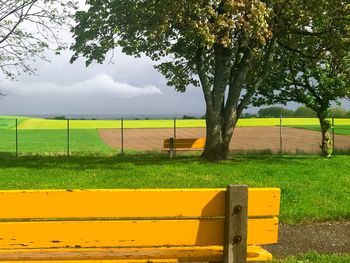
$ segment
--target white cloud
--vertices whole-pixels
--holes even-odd
[[[77,82],[67,85],[63,85],[47,82],[34,82],[30,83],[3,81],[0,82],[0,87],[1,91],[9,96],[43,96],[47,95],[54,96],[78,96],[82,97],[89,96],[109,96],[123,98],[130,98],[151,95],[159,95],[163,92],[158,88],[154,86],[150,86],[138,87],[124,83],[116,82],[109,74],[101,73],[89,79]]]

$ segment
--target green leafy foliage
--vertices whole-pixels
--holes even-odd
[[[329,156],[332,151],[332,144],[329,132],[331,125],[327,118],[331,104],[347,97],[350,89],[350,22],[349,17],[350,5],[348,1],[319,1],[318,6],[314,6],[313,15],[305,20],[302,28],[295,29],[303,32],[293,39],[287,35],[278,40],[278,47],[276,50],[276,58],[266,80],[266,85],[260,88],[255,100],[255,105],[281,103],[283,104],[292,101],[300,103],[315,111],[320,121],[322,136],[321,146],[322,150],[322,155]]]
[[[168,79],[170,85],[183,92],[189,84],[199,86],[197,60],[201,58],[206,60],[205,71],[211,75],[215,70],[215,59],[214,48],[220,46],[227,50],[229,57],[233,55],[232,49],[238,51],[237,42],[252,41],[264,45],[271,35],[268,22],[271,11],[263,1],[242,0],[236,1],[209,1],[187,0],[173,1],[169,0],[157,1],[91,0],[89,4],[89,10],[76,12],[75,18],[78,24],[73,30],[75,37],[75,44],[71,47],[75,52],[71,59],[72,63],[81,55],[87,58],[86,62],[87,66],[94,61],[103,62],[108,51],[118,46],[122,47],[124,53],[138,57],[144,53],[156,62],[165,57],[170,61],[163,61],[155,67]]]

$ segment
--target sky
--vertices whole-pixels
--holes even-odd
[[[116,50],[113,60],[113,64],[107,62],[103,64],[94,64],[86,68],[83,58],[71,65],[69,61],[71,55],[70,51],[63,52],[60,56],[50,55],[51,63],[41,61],[36,64],[37,72],[35,76],[27,76],[23,75],[16,81],[0,80],[0,90],[7,95],[0,100],[0,115],[14,115],[57,114],[61,115],[70,114],[130,114],[134,115],[143,114],[161,114],[168,115],[195,114],[200,115],[205,113],[204,99],[200,88],[190,87],[186,93],[180,93],[167,86],[164,77],[153,68],[153,63],[148,58],[144,57],[138,59],[124,55],[120,50]]]
[[[0,98],[0,115],[76,115],[105,114],[118,116],[123,115],[167,115],[171,116],[192,115],[202,116],[205,112],[204,98],[200,88],[191,87],[184,93],[177,92],[172,88],[167,86],[165,78],[153,68],[154,63],[146,57],[134,58],[123,54],[120,49],[116,50],[111,64],[108,58],[104,64],[93,64],[86,69],[84,59],[79,60],[73,64],[68,63],[72,54],[68,49],[59,55],[48,52],[46,53],[51,62],[39,61],[32,65],[37,69],[36,74],[31,76],[25,75],[19,76],[16,81],[10,81],[0,76],[0,91],[7,95]],[[61,37],[67,42],[73,42],[70,33],[63,32]],[[289,107],[295,109],[298,105],[290,103]],[[249,112],[256,112],[256,108],[251,108]],[[349,103],[344,106],[349,107]]]
[[[39,61],[31,65],[37,69],[36,74],[31,76],[25,75],[19,76],[16,81],[9,81],[0,75],[0,91],[7,95],[0,98],[0,115],[37,115],[50,114],[59,115],[82,114],[112,114],[121,115],[125,114],[136,115],[180,115],[184,114],[203,115],[205,111],[204,99],[200,88],[189,87],[186,93],[180,93],[167,86],[165,78],[153,67],[154,63],[146,57],[134,58],[123,54],[120,49],[115,49],[112,64],[108,55],[105,63],[101,64],[95,63],[86,68],[84,59],[80,59],[73,64],[68,63],[73,52],[68,50],[61,52],[61,55],[56,55],[52,52],[46,52],[46,55],[51,62]],[[67,31],[60,34],[61,39],[68,43],[73,43],[72,35]],[[79,0],[81,9],[86,9],[85,0]],[[23,25],[30,30],[31,25]]]

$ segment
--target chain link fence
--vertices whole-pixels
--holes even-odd
[[[62,155],[66,156],[77,155],[113,155],[134,152],[154,151],[158,152],[162,151],[164,139],[173,138],[201,138],[206,136],[205,120],[123,120],[46,120],[38,123],[27,119],[0,118],[0,153],[20,156],[31,155]],[[282,118],[270,124],[258,119],[258,126],[252,125],[253,121],[248,125],[238,123],[231,142],[230,146],[232,153],[303,154],[320,154],[321,133],[316,121],[313,125],[298,124],[298,118],[285,124]],[[350,120],[338,119],[333,119],[333,133],[335,153],[350,154]]]

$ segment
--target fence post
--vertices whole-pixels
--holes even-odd
[[[71,120],[67,119],[67,157],[70,157],[70,121]]]
[[[121,118],[121,155],[124,155],[124,120],[125,119]]]
[[[174,142],[176,139],[176,130],[177,132],[176,123],[176,117],[174,117],[174,126],[173,124],[174,128],[173,141],[173,145],[174,143]],[[176,148],[173,148],[173,154],[175,157],[176,153]]]
[[[335,151],[335,120],[333,116],[332,119],[332,138],[333,150],[333,154]]]
[[[20,156],[19,155],[19,151],[18,136],[18,119],[16,118],[15,122],[16,130],[15,134],[16,140],[16,157]]]
[[[225,222],[224,247],[224,263],[247,263],[247,232],[248,210],[248,187],[245,185],[228,185],[226,192],[226,199]]]
[[[280,119],[280,154],[284,153],[283,152],[283,117],[281,114]]]

